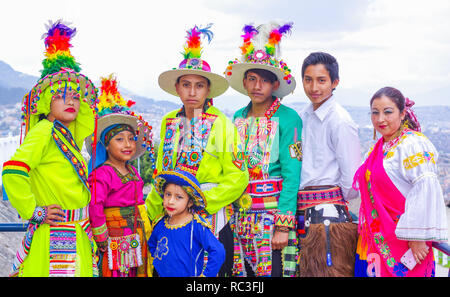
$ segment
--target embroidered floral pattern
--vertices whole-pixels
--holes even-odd
[[[201,115],[192,119],[188,128],[182,122],[182,118],[180,117],[167,119],[166,124],[166,132],[164,141],[162,162],[163,170],[167,171],[173,169],[173,168],[190,172],[191,174],[196,175],[198,168],[203,157],[203,153],[207,145],[210,133],[217,116],[203,112]],[[177,131],[179,131],[178,152],[180,153],[177,157],[176,166],[171,165],[175,146]]]
[[[163,237],[158,241],[155,253],[155,258],[162,260],[162,257],[168,254],[169,250],[168,245],[168,241],[167,237]]]
[[[409,170],[414,168],[420,165],[429,162],[433,162],[431,163],[435,164],[434,154],[432,152],[428,152],[424,151],[416,154],[407,158],[403,160],[403,165],[406,170]]]

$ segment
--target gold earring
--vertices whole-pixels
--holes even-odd
[[[374,127],[373,132],[373,140],[376,140],[377,139],[376,134],[376,130]]]

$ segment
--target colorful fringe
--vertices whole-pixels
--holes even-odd
[[[266,276],[270,278],[272,271],[272,248],[271,244],[274,227],[274,216],[270,213],[256,213],[244,214],[241,212],[236,213],[233,229],[235,230],[234,235],[233,276],[242,277],[247,276],[244,260],[249,264],[256,277]],[[282,250],[283,277],[289,277],[295,276],[297,261],[298,246],[296,233],[294,230],[289,232],[288,246]]]
[[[144,277],[148,276],[148,266],[149,266],[147,250],[147,233],[146,226],[149,226],[142,217],[139,206],[132,206],[128,207],[119,207],[105,208],[106,224],[108,228],[109,237],[108,244],[108,253],[102,257],[101,266],[101,276],[106,277]]]

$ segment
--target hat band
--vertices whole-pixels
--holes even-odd
[[[208,63],[205,61],[201,59],[196,58],[192,58],[190,59],[186,59],[182,61],[179,65],[179,69],[189,69],[202,70],[207,72],[211,72],[211,69]]]

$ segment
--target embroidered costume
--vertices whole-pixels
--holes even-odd
[[[92,157],[89,163],[89,180],[92,196],[89,210],[95,240],[99,246],[107,248],[107,253],[101,253],[101,276],[107,277],[144,276],[151,274],[151,267],[147,253],[147,241],[151,232],[143,198],[143,182],[136,169],[130,164],[126,164],[129,173],[123,176],[114,166],[103,163],[109,158],[106,148],[112,138],[122,131],[129,131],[135,135],[136,145],[136,151],[131,161],[142,155],[148,147],[151,156],[153,152],[151,128],[128,108],[135,104],[131,100],[125,101],[118,91],[116,79],[111,75],[102,79],[102,92],[99,98],[96,135],[86,140],[86,145]]]
[[[2,177],[5,191],[12,204],[22,218],[29,221],[27,230],[13,263],[12,276],[94,276],[98,274],[95,253],[96,246],[93,240],[89,219],[88,204],[91,198],[87,178],[87,167],[80,150],[86,137],[94,131],[94,117],[92,111],[95,107],[97,91],[92,82],[85,76],[79,73],[80,69],[69,49],[71,38],[75,35],[76,29],[68,27],[62,21],[48,24],[48,31],[45,35],[46,57],[43,63],[42,77],[29,93],[24,97],[22,114],[26,137],[11,159],[3,165]],[[50,104],[54,94],[62,94],[64,99],[67,91],[76,91],[80,101],[80,108],[76,119],[67,128],[57,120],[51,122],[45,118],[50,112]],[[47,205],[60,204],[64,213],[64,219],[53,226],[44,223],[47,213]]]
[[[435,267],[431,245],[432,241],[447,241],[448,236],[446,215],[442,189],[437,178],[438,170],[436,165],[438,157],[438,153],[432,143],[421,133],[408,129],[404,129],[399,137],[385,143],[382,137],[369,152],[368,157],[355,176],[355,181],[358,185],[361,193],[361,204],[359,216],[359,234],[355,272],[355,276],[434,276]],[[413,270],[409,270],[399,261],[408,248],[408,241],[425,241],[430,248],[427,257],[415,266]]]
[[[156,223],[148,243],[149,249],[154,259],[153,264],[159,276],[164,277],[197,277],[195,276],[216,277],[225,259],[225,251],[223,246],[215,236],[206,220],[197,213],[203,209],[207,203],[199,184],[193,175],[185,171],[173,170],[175,171],[162,171],[155,178],[155,189],[162,198],[164,194],[163,190],[166,184],[173,183],[182,187],[193,201],[192,211],[193,215],[192,219],[184,224],[175,226],[169,224],[169,217],[165,216],[161,218]]]
[[[296,111],[282,104],[281,99],[274,97],[273,103],[268,109],[263,117],[248,117],[248,113],[251,109],[252,103],[236,112],[234,116],[234,121],[243,142],[244,157],[248,168],[250,179],[247,189],[247,201],[240,199],[239,211],[235,213],[234,231],[235,243],[233,275],[238,276],[247,276],[246,264],[250,267],[255,276],[270,276],[279,273],[285,276],[294,276],[296,268],[297,240],[295,228],[296,224],[295,216],[297,204],[297,193],[299,188],[302,154],[301,149],[301,140],[302,122]],[[283,97],[293,91],[295,87],[295,80],[284,62],[280,61],[278,55],[281,36],[289,32],[292,25],[288,24],[282,26],[275,24],[263,25],[256,28],[250,25],[244,27],[243,59],[230,62],[225,74],[232,87],[246,96],[247,92],[243,87],[244,72],[251,69],[264,69],[276,74],[280,83],[280,88],[274,92],[273,96]],[[273,257],[278,257],[278,252],[272,250],[271,242],[275,227],[284,227],[289,234],[288,246],[283,249],[281,255],[282,260],[274,261]],[[275,264],[277,272],[273,272]]]
[[[298,196],[298,211],[297,215],[300,253],[299,254],[299,276],[353,276],[354,258],[353,252],[356,247],[357,236],[356,232],[357,226],[351,222],[352,218],[347,208],[347,202],[357,197],[357,192],[351,189],[353,176],[360,164],[360,147],[357,127],[346,110],[336,101],[335,95],[332,96],[314,111],[312,104],[307,105],[300,113],[303,123],[302,141],[303,149],[303,160],[301,176],[300,189]]]
[[[208,204],[202,214],[213,228],[213,234],[223,242],[225,232],[230,241],[225,247],[227,254],[227,263],[231,268],[232,254],[232,238],[231,231],[227,224],[233,212],[231,204],[242,195],[248,183],[248,173],[245,169],[244,161],[240,152],[241,141],[235,126],[222,112],[212,105],[212,99],[206,99],[201,111],[190,120],[186,119],[184,106],[179,110],[175,110],[162,117],[160,141],[157,157],[156,168],[158,172],[177,169],[186,171],[194,175],[200,183]],[[210,97],[220,96],[228,87],[227,81],[219,75],[212,73],[208,64],[205,60],[200,59],[200,35],[212,37],[212,33],[206,28],[200,30],[197,26],[188,31],[188,39],[185,58],[180,64],[178,69],[166,71],[159,76],[159,83],[161,88],[169,93],[177,96],[175,85],[178,78],[188,74],[196,74],[207,78],[210,82]],[[153,187],[146,200],[150,220],[155,220],[164,213],[161,198]]]

